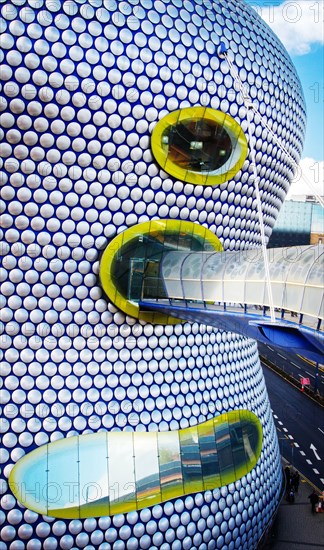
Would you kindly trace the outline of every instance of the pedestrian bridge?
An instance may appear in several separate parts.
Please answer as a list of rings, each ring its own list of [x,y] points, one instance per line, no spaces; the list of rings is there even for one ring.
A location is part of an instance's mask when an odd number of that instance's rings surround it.
[[[183,320],[211,325],[223,330],[235,332],[262,342],[289,349],[306,356],[318,362],[323,362],[324,343],[323,322],[324,305],[323,300],[323,269],[324,247],[320,245],[271,249],[267,250],[270,277],[270,289],[266,282],[265,270],[261,249],[252,249],[244,251],[209,252],[165,251],[153,276],[144,271],[139,308],[145,311],[155,311]],[[270,307],[273,314],[270,318]]]

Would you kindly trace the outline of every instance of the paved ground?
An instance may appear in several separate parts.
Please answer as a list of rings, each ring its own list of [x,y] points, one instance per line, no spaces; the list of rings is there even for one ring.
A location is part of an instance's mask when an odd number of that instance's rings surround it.
[[[313,488],[305,479],[301,477],[302,481],[300,484],[298,493],[296,496],[294,504],[289,504],[284,498],[279,509],[269,543],[266,548],[270,550],[324,550],[324,513],[320,513],[312,514],[311,507],[308,497]]]

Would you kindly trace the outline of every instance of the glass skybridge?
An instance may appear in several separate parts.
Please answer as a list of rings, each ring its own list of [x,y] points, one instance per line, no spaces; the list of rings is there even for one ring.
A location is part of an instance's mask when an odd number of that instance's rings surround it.
[[[271,297],[269,296],[261,249],[231,252],[194,252],[168,251],[163,254],[158,275],[154,277],[147,275],[143,276],[142,294],[139,307],[157,310],[182,319],[216,326],[221,329],[237,332],[264,342],[271,341],[274,345],[306,350],[308,355],[319,361],[324,349],[323,330],[324,305],[323,300],[323,269],[324,247],[320,245],[300,247],[271,249],[267,251],[270,270]],[[268,315],[270,307],[274,308],[276,320],[271,322]],[[161,287],[163,292],[159,293]]]
[[[171,220],[159,220],[140,224],[123,232],[109,243],[101,259],[100,274],[103,289],[114,304],[128,315],[156,324],[175,324],[185,320],[214,326],[219,329],[234,332],[267,343],[294,350],[318,362],[323,362],[324,342],[323,324],[324,312],[324,278],[323,271],[324,245],[316,245],[270,249],[266,250],[269,269],[269,280],[267,280],[262,248],[256,248],[243,251],[224,251],[216,236],[206,229],[194,223]]]

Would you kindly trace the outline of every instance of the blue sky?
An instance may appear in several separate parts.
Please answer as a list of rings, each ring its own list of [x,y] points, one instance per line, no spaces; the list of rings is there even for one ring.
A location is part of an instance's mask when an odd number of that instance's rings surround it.
[[[307,106],[307,129],[306,140],[304,150],[304,156],[308,156],[312,157],[318,161],[323,160],[323,155],[324,145],[323,141],[324,105],[324,87],[323,72],[324,74],[323,46],[313,46],[309,54],[301,56],[292,56],[293,61],[302,83]]]
[[[298,72],[302,84],[307,106],[307,133],[301,163],[301,167],[308,180],[320,195],[324,195],[324,83],[324,0],[245,0],[249,4],[253,6],[279,37],[288,51]],[[302,195],[306,185],[298,181],[293,184],[293,194]]]

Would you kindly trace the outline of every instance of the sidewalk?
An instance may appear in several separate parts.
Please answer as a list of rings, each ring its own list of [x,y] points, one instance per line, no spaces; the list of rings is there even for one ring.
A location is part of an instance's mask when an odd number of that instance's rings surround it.
[[[318,513],[312,514],[310,502],[307,497],[312,492],[313,488],[301,475],[301,481],[299,487],[298,494],[296,494],[294,504],[288,503],[284,498],[280,506],[273,528],[269,543],[266,548],[270,550],[324,550],[324,513]]]

